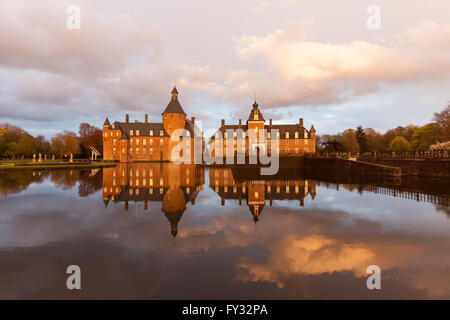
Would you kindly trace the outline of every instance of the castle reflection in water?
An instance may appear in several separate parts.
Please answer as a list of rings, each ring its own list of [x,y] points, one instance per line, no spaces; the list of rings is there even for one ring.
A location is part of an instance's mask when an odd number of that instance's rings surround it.
[[[110,201],[117,203],[123,203],[125,211],[129,209],[129,202],[144,203],[144,210],[148,210],[152,202],[162,202],[161,207],[164,214],[170,222],[172,236],[176,236],[178,232],[178,224],[187,207],[188,201],[194,206],[196,197],[203,188],[205,181],[205,167],[198,165],[163,163],[120,163],[116,167],[103,169],[102,198],[106,207]],[[266,204],[272,206],[273,200],[295,200],[299,202],[299,206],[303,206],[305,197],[309,196],[314,199],[316,192],[316,185],[314,180],[307,180],[294,174],[281,172],[274,176],[267,176],[261,177],[249,169],[209,168],[209,174],[210,188],[221,198],[221,205],[225,205],[226,200],[238,201],[239,205],[245,200],[256,224]]]
[[[242,206],[242,200],[246,200],[255,223],[258,221],[266,202],[272,207],[273,200],[298,200],[300,206],[304,206],[304,200],[309,194],[313,200],[316,195],[316,185],[314,180],[307,180],[292,172],[286,172],[280,171],[277,175],[271,176],[259,176],[258,172],[254,172],[250,169],[212,168],[209,171],[210,187],[221,197],[221,205],[224,206],[227,200],[237,200]]]
[[[196,197],[203,188],[204,180],[204,168],[200,166],[183,164],[179,165],[171,163],[120,163],[116,167],[103,169],[103,194],[102,198],[106,207],[110,201],[117,202],[123,202],[125,210],[128,210],[130,201],[144,203],[144,210],[147,210],[151,202],[162,202],[162,210],[169,221],[171,225],[171,234],[175,237],[178,231],[177,226],[186,208],[186,205],[189,201],[194,206]]]

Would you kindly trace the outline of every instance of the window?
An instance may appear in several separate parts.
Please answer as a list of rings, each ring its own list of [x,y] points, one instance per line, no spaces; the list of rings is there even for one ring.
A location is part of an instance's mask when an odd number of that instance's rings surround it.
[[[113,151],[114,155],[116,152],[116,148],[114,146]]]
[[[119,132],[116,132],[116,136],[118,137],[119,136]]]
[[[160,136],[163,136],[163,131],[160,131]]]
[[[142,151],[145,156],[146,153],[146,149],[144,148],[143,147]]]
[[[308,139],[308,133],[305,129],[304,134],[304,138],[307,139]]]
[[[254,111],[254,120],[259,120],[258,111],[256,108]]]
[[[136,136],[139,136],[140,135],[140,131],[138,130],[136,130]]]
[[[150,136],[153,136],[153,130],[150,130]]]
[[[135,135],[133,134],[133,130],[130,130],[130,136],[131,136]]]
[[[298,132],[295,132],[295,138],[298,139],[299,135],[298,136]]]
[[[140,143],[139,139],[136,139],[136,145],[139,145],[139,141]]]
[[[113,145],[116,145],[116,139],[113,140]]]
[[[215,137],[217,140],[219,137],[219,132],[216,132]]]
[[[115,129],[115,124],[112,124],[112,129]]]
[[[289,139],[289,132],[286,132],[285,137],[287,139]]]
[[[107,137],[107,132],[105,132],[104,135],[104,137]]]
[[[163,143],[163,139],[160,139],[160,144],[162,147]]]
[[[139,152],[139,148],[136,148],[136,153],[138,156]]]
[[[187,131],[187,137],[190,137],[191,136],[189,131]]]
[[[147,139],[143,139],[143,144],[145,147],[147,140]]]
[[[280,138],[280,133],[278,131],[276,134],[277,139],[278,138]]]
[[[113,136],[113,132],[110,132],[110,136],[112,137]]]
[[[153,139],[150,139],[150,145],[153,145]]]
[[[153,148],[150,148],[150,155],[154,154],[153,153]],[[152,176],[152,171],[149,173],[151,173],[150,176]]]
[[[270,138],[271,140],[271,133],[269,131],[267,136],[269,140]]]

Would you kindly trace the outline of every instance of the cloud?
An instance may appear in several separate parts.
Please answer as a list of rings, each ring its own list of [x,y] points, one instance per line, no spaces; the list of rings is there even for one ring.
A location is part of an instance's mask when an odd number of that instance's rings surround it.
[[[314,104],[339,103],[358,95],[363,95],[378,91],[381,84],[399,84],[430,79],[434,80],[449,79],[450,57],[447,53],[450,33],[450,24],[440,25],[428,21],[389,38],[379,39],[373,42],[363,41],[353,41],[346,43],[334,43],[302,40],[304,26],[293,25],[285,30],[280,29],[264,36],[243,36],[235,39],[238,54],[243,60],[248,61],[261,56],[266,59],[266,68],[258,73],[244,72],[230,74],[232,81],[228,87],[232,97],[239,97],[245,90],[235,82],[245,83],[252,81],[255,90],[263,93],[266,104],[272,107],[285,106],[295,104]]]

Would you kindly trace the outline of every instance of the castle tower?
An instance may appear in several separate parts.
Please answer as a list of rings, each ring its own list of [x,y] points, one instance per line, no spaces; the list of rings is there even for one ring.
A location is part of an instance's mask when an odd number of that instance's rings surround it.
[[[248,143],[249,153],[257,152],[255,148],[261,143],[265,143],[263,141],[259,141],[259,137],[261,133],[264,129],[264,123],[265,121],[262,114],[259,109],[255,98],[254,104],[247,121],[249,139]]]
[[[166,108],[162,114],[164,128],[169,135],[172,135],[173,131],[177,129],[184,129],[186,122],[186,115],[183,109],[178,100],[178,92],[175,86],[172,91],[172,95],[171,100]]]
[[[171,225],[171,235],[174,237],[178,234],[178,224],[183,214],[186,209],[186,202],[184,194],[180,187],[170,187],[164,196],[162,204],[162,210],[169,221]]]

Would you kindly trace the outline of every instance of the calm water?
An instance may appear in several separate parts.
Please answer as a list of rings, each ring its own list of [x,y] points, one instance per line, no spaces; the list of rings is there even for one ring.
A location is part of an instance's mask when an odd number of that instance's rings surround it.
[[[86,170],[0,173],[0,298],[53,298],[74,299],[78,298],[233,299],[402,298],[450,298],[450,235],[449,182],[411,179],[387,181],[364,181],[349,177],[318,175],[286,170],[264,181],[251,170],[209,169],[192,165],[154,164],[133,164],[98,170]],[[66,290],[66,267],[73,264],[80,265],[82,272],[82,291]],[[366,286],[366,267],[375,264],[382,268],[381,289],[369,291]]]

